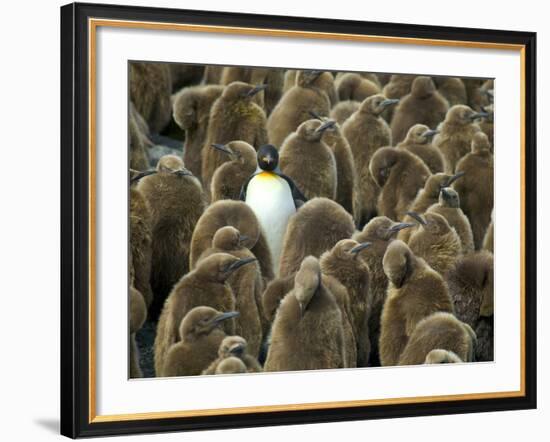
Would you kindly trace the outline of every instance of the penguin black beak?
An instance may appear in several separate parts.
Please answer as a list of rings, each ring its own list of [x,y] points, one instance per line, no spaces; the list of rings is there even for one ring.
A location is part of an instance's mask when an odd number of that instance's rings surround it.
[[[309,115],[314,119],[318,120],[323,121],[323,118],[316,112],[312,111],[308,111]]]
[[[232,311],[228,312],[225,312],[213,318],[210,322],[211,325],[215,325],[225,321],[239,316],[240,313],[236,311]]]
[[[413,218],[417,221],[422,225],[424,226],[428,224],[427,223],[418,213],[414,212],[407,212],[407,215],[411,216]]]
[[[193,176],[192,172],[191,172],[187,169],[181,169],[177,170],[172,172],[172,173],[177,176],[181,177],[186,176]]]
[[[261,85],[257,85],[253,88],[248,91],[245,95],[247,97],[252,97],[258,93],[266,89],[268,85],[264,84],[259,84]]]
[[[469,117],[471,121],[473,121],[477,119],[484,118],[488,117],[490,115],[486,112],[482,111],[474,113]]]
[[[380,104],[380,107],[384,109],[385,108],[396,104],[399,103],[399,99],[385,99],[387,100],[383,100]]]
[[[350,253],[356,256],[363,250],[371,246],[373,244],[370,242],[365,242],[356,246],[350,250]]]
[[[398,223],[396,224],[395,224],[388,229],[388,231],[392,233],[396,233],[402,230],[408,228],[413,227],[416,225],[412,223]]]
[[[243,344],[238,344],[230,348],[229,353],[230,353],[234,355],[239,356],[243,354],[245,349],[245,345]]]
[[[256,258],[252,257],[248,258],[240,259],[236,261],[235,261],[226,268],[225,272],[227,273],[231,273],[235,271],[241,267],[250,263],[256,261]]]
[[[140,180],[144,177],[158,173],[157,172],[157,170],[153,169],[152,170],[144,171],[139,173],[133,177],[130,181],[131,185],[132,184],[139,181]]]
[[[426,138],[428,140],[432,139],[432,138],[441,131],[438,130],[428,130],[421,135]]]
[[[317,131],[315,132],[322,133],[325,131],[334,127],[336,123],[337,122],[333,120],[329,120],[325,122],[315,130]]]
[[[240,245],[244,243],[250,239],[250,237],[245,235],[240,235],[238,240]]]
[[[318,78],[323,72],[324,71],[316,70],[311,70],[310,72],[309,70],[309,75],[314,79]]]
[[[453,182],[465,175],[465,172],[463,171],[461,171],[452,176],[448,181],[446,186],[444,187],[449,187]]]
[[[214,143],[215,144],[211,144],[211,148],[212,147],[219,151],[231,156],[233,153],[226,145],[222,144],[218,144]]]

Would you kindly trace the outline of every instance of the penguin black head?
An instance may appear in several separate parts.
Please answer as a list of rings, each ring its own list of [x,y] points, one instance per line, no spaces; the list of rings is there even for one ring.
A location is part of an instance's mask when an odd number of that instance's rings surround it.
[[[279,158],[279,154],[276,148],[273,145],[267,144],[260,147],[258,151],[257,156],[258,165],[262,170],[267,171],[272,171],[276,169],[278,165]]]

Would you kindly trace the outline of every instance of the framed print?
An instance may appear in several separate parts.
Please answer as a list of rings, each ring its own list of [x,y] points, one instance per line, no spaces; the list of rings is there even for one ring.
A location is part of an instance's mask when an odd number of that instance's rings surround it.
[[[535,88],[536,37],[535,33],[71,3],[61,8],[61,350],[61,433],[70,437],[275,425],[536,408],[536,117]]]

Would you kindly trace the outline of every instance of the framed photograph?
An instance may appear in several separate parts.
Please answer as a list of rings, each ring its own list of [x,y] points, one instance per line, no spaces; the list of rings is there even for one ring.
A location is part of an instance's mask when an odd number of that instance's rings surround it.
[[[72,4],[61,7],[61,434],[71,437],[276,425],[536,408],[536,37],[535,33],[89,4]]]

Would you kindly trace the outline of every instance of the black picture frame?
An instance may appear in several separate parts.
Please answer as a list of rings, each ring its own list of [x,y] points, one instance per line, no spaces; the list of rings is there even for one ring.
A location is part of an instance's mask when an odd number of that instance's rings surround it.
[[[72,438],[137,433],[229,428],[433,415],[536,408],[536,193],[536,33],[526,32],[335,20],[185,10],[76,3],[61,7],[61,434]],[[524,282],[525,298],[525,395],[517,397],[402,404],[311,410],[264,412],[216,416],[90,422],[89,371],[89,261],[90,245],[88,241],[90,192],[88,174],[89,169],[88,142],[89,138],[88,21],[90,17],[98,18],[253,28],[433,39],[524,45],[525,117],[525,264]]]

